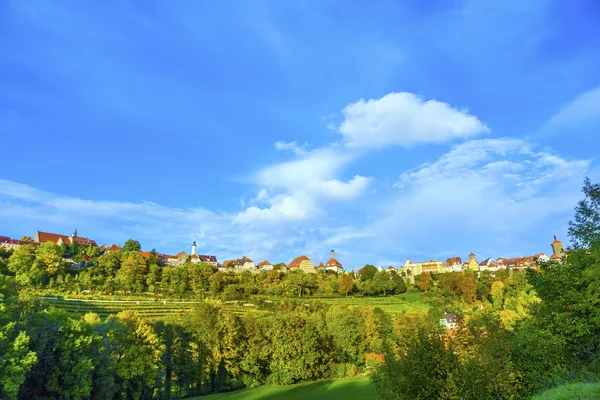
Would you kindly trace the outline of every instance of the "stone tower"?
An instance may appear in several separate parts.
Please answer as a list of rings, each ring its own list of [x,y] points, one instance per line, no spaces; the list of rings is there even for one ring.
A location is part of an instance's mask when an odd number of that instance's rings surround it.
[[[192,246],[191,253],[192,256],[197,254],[196,253],[197,249],[196,242],[194,241]]]
[[[334,259],[335,258],[334,255],[334,251],[332,248],[331,253],[331,258]]]
[[[558,240],[556,236],[554,236],[554,240],[552,244],[553,254],[558,257],[564,257],[565,253],[564,252],[562,241]]]

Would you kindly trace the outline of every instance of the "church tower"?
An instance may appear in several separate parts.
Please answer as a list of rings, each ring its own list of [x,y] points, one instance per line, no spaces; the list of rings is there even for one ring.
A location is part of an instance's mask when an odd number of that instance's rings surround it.
[[[562,241],[558,240],[556,236],[554,236],[554,240],[552,244],[553,254],[558,257],[564,257],[565,253],[564,252]]]
[[[196,255],[197,245],[196,247],[196,242],[194,241],[192,246],[191,253],[192,256]]]
[[[332,248],[331,253],[331,258],[334,259],[335,258],[334,255],[334,251]]]

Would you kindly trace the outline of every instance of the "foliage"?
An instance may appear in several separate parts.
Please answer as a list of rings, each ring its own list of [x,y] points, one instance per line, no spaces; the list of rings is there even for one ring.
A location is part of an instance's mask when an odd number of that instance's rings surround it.
[[[585,178],[583,190],[585,198],[579,202],[575,210],[574,221],[569,222],[569,235],[576,248],[589,248],[591,244],[600,242],[600,184],[592,184],[589,178]]]
[[[122,247],[123,252],[137,252],[141,251],[141,245],[139,241],[132,239],[130,239],[126,241]]]
[[[361,268],[358,275],[359,280],[364,282],[365,281],[372,280],[377,271],[377,268],[372,265],[368,264]]]

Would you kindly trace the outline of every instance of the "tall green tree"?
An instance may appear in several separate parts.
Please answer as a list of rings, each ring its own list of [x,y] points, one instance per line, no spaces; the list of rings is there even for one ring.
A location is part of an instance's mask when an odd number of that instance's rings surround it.
[[[160,364],[160,359],[164,348],[153,328],[132,311],[124,311],[114,316],[107,317],[107,338],[110,344],[110,356],[114,362],[114,366],[121,392],[125,398],[140,398],[151,397]]]
[[[130,239],[126,241],[122,247],[123,251],[126,252],[130,251],[137,252],[141,251],[141,245],[139,241],[132,239]]]
[[[585,198],[579,202],[575,210],[574,220],[570,221],[568,233],[572,242],[576,248],[588,248],[593,242],[600,243],[600,184],[592,184],[589,178],[585,178],[583,190]]]
[[[34,265],[36,258],[36,248],[32,245],[23,245],[14,250],[14,251],[8,262],[8,270],[14,274],[17,282],[23,285],[34,285],[42,281],[44,271],[36,269]]]
[[[92,350],[98,346],[101,338],[94,330],[92,326],[82,319],[69,319],[58,331],[59,340],[54,348],[56,361],[52,367],[51,377],[47,385],[59,398],[77,400],[91,398],[93,387],[94,357],[96,353]]]
[[[377,271],[377,269],[374,265],[366,264],[359,272],[358,277],[360,281],[363,281],[372,280],[375,275]]]

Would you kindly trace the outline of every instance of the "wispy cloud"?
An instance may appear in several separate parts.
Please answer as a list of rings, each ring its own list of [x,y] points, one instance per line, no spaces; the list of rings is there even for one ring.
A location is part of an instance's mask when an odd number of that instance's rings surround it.
[[[505,244],[497,242],[503,237],[511,235],[513,248],[503,254],[510,255],[519,251],[519,247],[513,245],[519,241],[528,242],[541,235],[550,235],[547,230],[558,229],[563,230],[580,195],[579,190],[584,177],[589,170],[591,161],[565,158],[545,151],[536,151],[533,145],[525,141],[516,139],[487,139],[469,141],[455,146],[436,160],[401,174],[399,181],[395,185],[399,191],[382,209],[383,217],[366,231],[379,232],[379,245],[388,246],[394,242],[410,244],[416,249],[451,247],[465,249],[471,243],[479,243],[480,250],[488,252],[507,248]],[[476,238],[481,235],[485,235],[484,243]]]
[[[552,131],[568,129],[571,130],[593,121],[600,122],[600,87],[594,89],[581,94],[576,98],[564,106],[560,111],[550,118],[542,129],[544,131]]]

